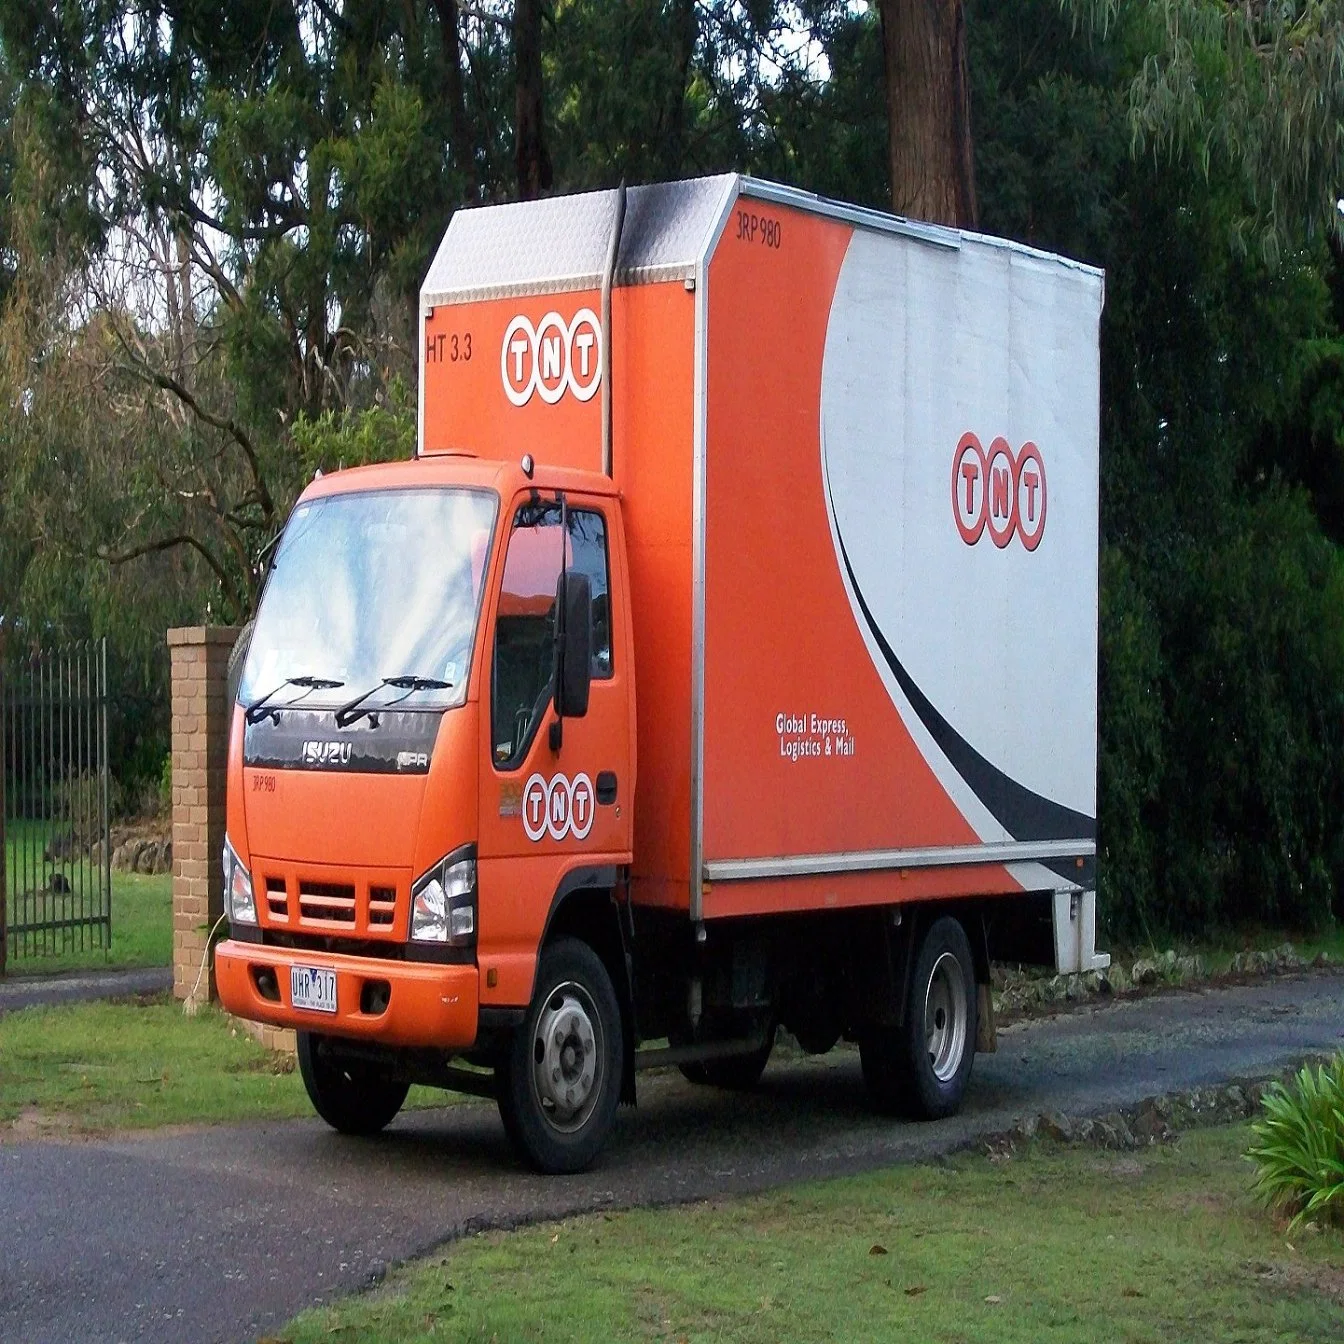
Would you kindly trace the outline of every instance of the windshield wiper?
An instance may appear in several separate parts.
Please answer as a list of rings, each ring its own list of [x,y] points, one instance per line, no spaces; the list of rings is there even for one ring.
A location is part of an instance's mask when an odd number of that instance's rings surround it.
[[[365,714],[374,713],[373,709],[360,709],[363,703],[383,688],[390,687],[405,691],[406,695],[427,690],[452,689],[452,683],[440,679],[406,674],[385,678],[336,710],[335,715],[336,726],[343,728],[347,727]],[[392,704],[400,703],[399,699]]]
[[[246,723],[255,724],[268,713],[277,714],[280,708],[286,708],[291,704],[305,697],[301,696],[283,706],[269,707],[271,700],[285,688],[293,686],[303,688],[306,694],[318,689],[335,689],[344,685],[344,681],[308,675],[300,675],[285,680],[248,706],[245,711]]]

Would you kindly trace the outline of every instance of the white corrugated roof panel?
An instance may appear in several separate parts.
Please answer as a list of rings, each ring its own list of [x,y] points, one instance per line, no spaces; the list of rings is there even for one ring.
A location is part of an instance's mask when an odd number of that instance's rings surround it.
[[[438,305],[522,294],[596,288],[600,286],[616,212],[617,190],[603,191],[459,210],[454,214],[421,289],[422,311]],[[727,175],[629,188],[617,268],[617,282],[626,284],[690,278],[739,182],[737,175]]]

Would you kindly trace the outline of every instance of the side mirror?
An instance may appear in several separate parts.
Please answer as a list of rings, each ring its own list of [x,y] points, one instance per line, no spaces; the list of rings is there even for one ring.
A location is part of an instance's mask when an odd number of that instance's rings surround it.
[[[557,677],[554,708],[561,717],[584,717],[588,709],[591,675],[592,626],[591,601],[591,586],[589,576],[569,570],[561,578],[557,594],[557,603],[563,622],[557,650]]]

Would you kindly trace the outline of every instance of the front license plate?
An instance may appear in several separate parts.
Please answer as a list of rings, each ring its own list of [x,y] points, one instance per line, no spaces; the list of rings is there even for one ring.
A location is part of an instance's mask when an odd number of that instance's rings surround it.
[[[334,1014],[337,1010],[336,991],[336,973],[331,970],[296,965],[291,967],[291,1003],[294,1008]]]

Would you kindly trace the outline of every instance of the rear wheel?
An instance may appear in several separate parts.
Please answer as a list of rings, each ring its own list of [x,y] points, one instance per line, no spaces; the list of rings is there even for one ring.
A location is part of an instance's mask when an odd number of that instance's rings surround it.
[[[920,1119],[938,1119],[955,1113],[961,1105],[972,1067],[976,1037],[976,990],[970,946],[963,928],[955,918],[943,916],[932,925],[925,936],[907,986],[903,1020],[899,1026],[870,1029],[859,1040],[863,1075],[871,1097],[879,1110]]]
[[[344,1134],[366,1136],[380,1132],[398,1113],[408,1092],[408,1083],[398,1081],[375,1064],[352,1058],[343,1058],[327,1039],[313,1033],[297,1032],[297,1056],[301,1076],[315,1110],[330,1126]]]
[[[550,1174],[579,1172],[592,1163],[611,1130],[619,1100],[622,1077],[622,1024],[615,992],[603,962],[586,943],[566,937],[545,950],[539,960],[535,993],[522,1026],[515,1032],[497,1070],[497,1099],[505,1129],[522,1156],[538,1170]]]

